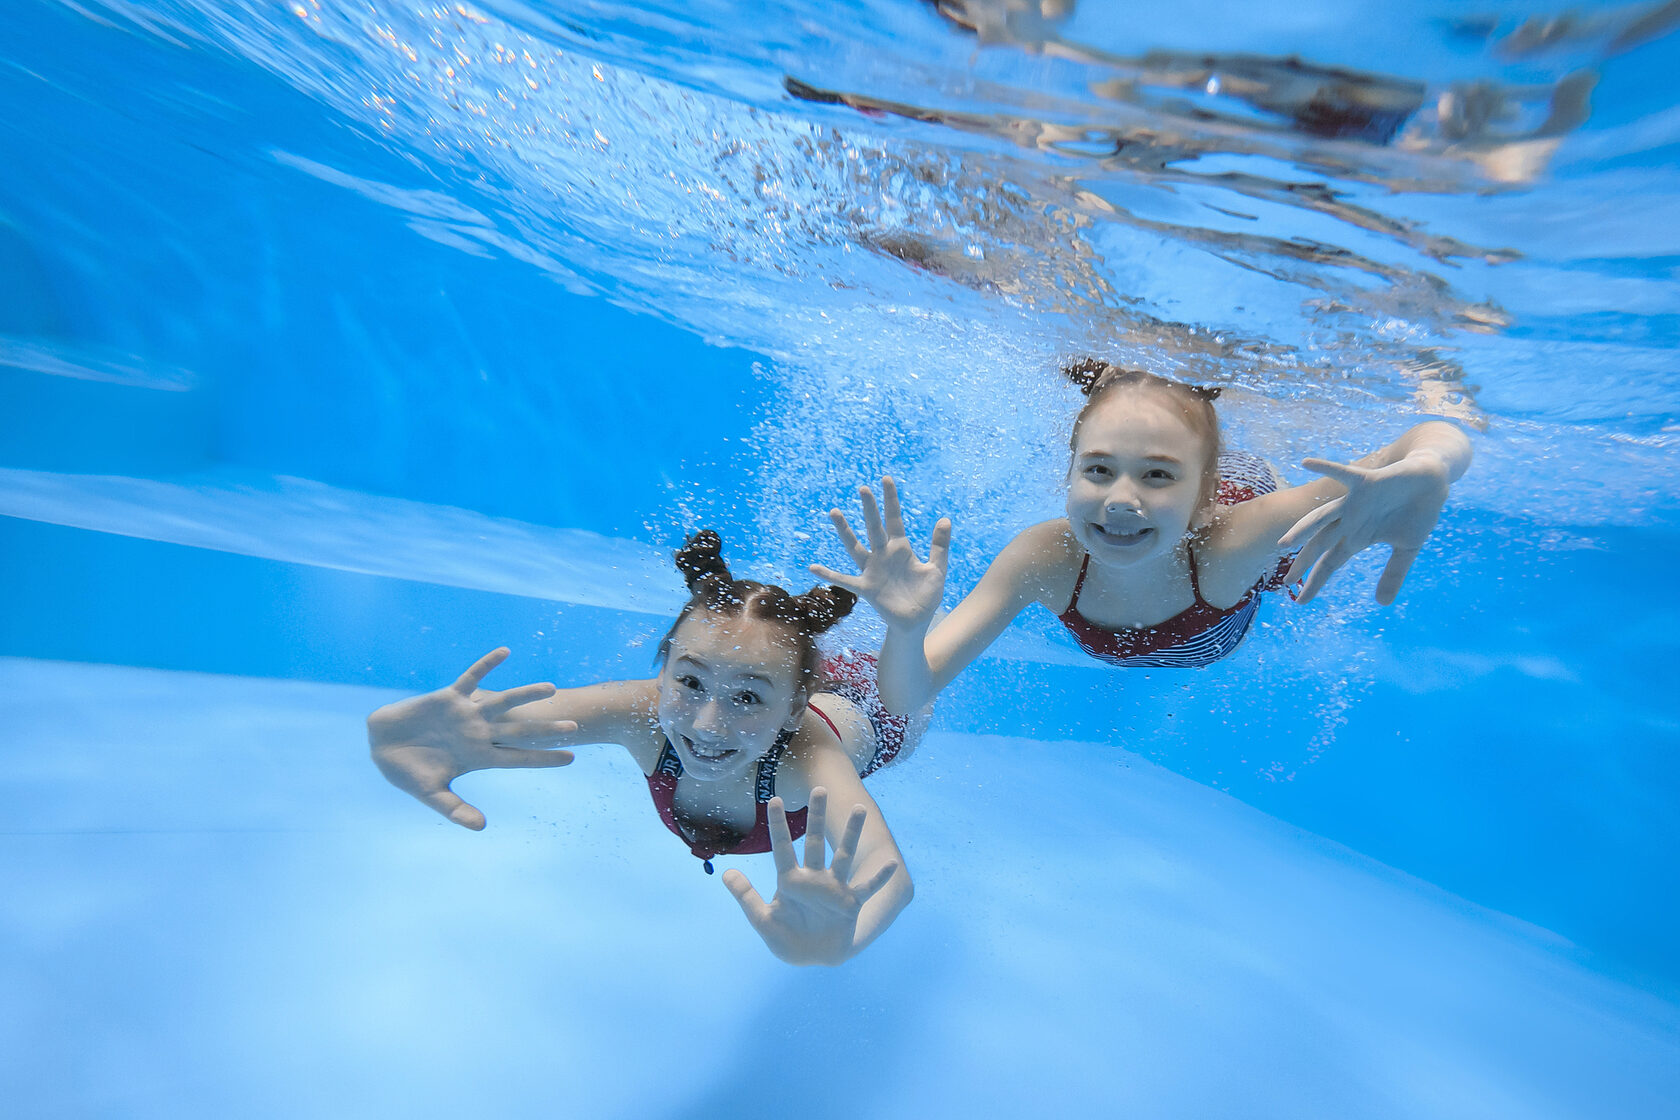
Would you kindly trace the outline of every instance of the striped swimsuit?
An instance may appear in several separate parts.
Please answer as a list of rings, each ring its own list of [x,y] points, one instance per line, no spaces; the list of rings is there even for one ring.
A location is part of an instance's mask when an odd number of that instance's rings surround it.
[[[1121,667],[1203,667],[1230,655],[1242,641],[1258,609],[1261,591],[1281,588],[1290,561],[1283,560],[1273,575],[1260,581],[1236,604],[1223,610],[1207,603],[1200,593],[1195,555],[1188,551],[1190,581],[1196,602],[1184,611],[1155,626],[1111,629],[1092,622],[1078,611],[1078,602],[1091,558],[1085,555],[1068,608],[1058,616],[1087,654]],[[1239,452],[1221,455],[1217,501],[1231,506],[1274,491],[1279,481],[1269,465],[1255,456]]]

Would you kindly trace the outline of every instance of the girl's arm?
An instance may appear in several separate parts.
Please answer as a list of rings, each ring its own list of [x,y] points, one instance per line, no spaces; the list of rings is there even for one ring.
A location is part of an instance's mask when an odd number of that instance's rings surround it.
[[[658,701],[657,681],[647,679],[608,682],[568,689],[550,689],[549,695],[524,703],[516,715],[539,722],[560,721],[572,724],[572,729],[561,733],[555,741],[558,745],[569,746],[609,743],[623,746],[632,756],[645,774],[652,772],[657,762],[660,742],[656,734]]]
[[[379,708],[368,717],[369,748],[375,764],[390,782],[461,826],[480,831],[486,823],[483,814],[452,791],[451,783],[462,774],[483,769],[564,766],[573,760],[571,751],[533,748],[606,741],[622,743],[635,752],[649,736],[635,733],[638,722],[645,728],[652,701],[652,682],[624,682],[558,692],[552,684],[534,684],[499,692],[478,689],[485,676],[509,656],[503,647],[484,656],[448,687]]]
[[[914,889],[898,848],[877,807],[858,778],[849,755],[833,746],[797,751],[782,768],[790,797],[804,791],[795,788],[810,783],[803,866],[797,860],[780,797],[771,799],[769,811],[772,848],[777,870],[777,890],[768,904],[739,870],[726,871],[722,879],[771,951],[788,963],[838,965],[855,956],[887,929],[912,898]],[[826,847],[833,847],[833,862],[826,859]]]
[[[942,600],[949,553],[950,522],[943,519],[936,525],[926,564],[917,558],[905,532],[896,485],[890,477],[882,480],[885,517],[868,486],[858,490],[869,544],[861,544],[841,511],[832,509],[829,518],[861,573],[851,576],[812,564],[814,574],[847,588],[867,600],[888,625],[877,670],[881,699],[890,712],[904,715],[918,710],[997,638],[1020,611],[1045,593],[1043,576],[1058,549],[1065,549],[1058,522],[1043,523],[1019,535],[995,560],[977,586],[930,634],[929,629]]]
[[[1380,542],[1394,549],[1377,589],[1378,602],[1392,603],[1410,567],[1437,520],[1451,485],[1467,471],[1472,455],[1471,443],[1457,427],[1439,420],[1415,425],[1397,440],[1349,465],[1309,458],[1302,465],[1327,477],[1312,483],[1284,489],[1220,510],[1210,534],[1222,570],[1235,573],[1235,583],[1251,584],[1254,572],[1262,572],[1295,547],[1301,548],[1286,578],[1292,581],[1305,572],[1306,580],[1297,600],[1310,601],[1337,568],[1358,552]]]
[[[878,664],[879,686],[883,704],[896,715],[917,712],[988,648],[1028,605],[1049,595],[1046,577],[1067,547],[1067,534],[1061,520],[1030,527],[1010,542],[988,568],[977,585],[930,632],[925,625],[918,630],[889,627]]]

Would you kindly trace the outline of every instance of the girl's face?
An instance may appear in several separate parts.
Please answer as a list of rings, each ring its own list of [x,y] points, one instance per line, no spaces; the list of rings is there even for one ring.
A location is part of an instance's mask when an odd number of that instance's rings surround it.
[[[798,652],[774,623],[745,617],[722,617],[698,608],[676,629],[658,679],[660,727],[680,757],[685,775],[704,781],[717,781],[740,773],[769,751],[782,731],[796,729],[803,715],[806,697],[799,683]]]
[[[1074,536],[1096,563],[1127,566],[1171,552],[1189,531],[1197,510],[1206,448],[1202,437],[1187,424],[1174,405],[1156,392],[1113,391],[1086,415],[1073,453],[1066,510]]]

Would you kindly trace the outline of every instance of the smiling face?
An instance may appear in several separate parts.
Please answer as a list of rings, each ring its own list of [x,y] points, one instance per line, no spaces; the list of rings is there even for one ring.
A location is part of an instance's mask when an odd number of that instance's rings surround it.
[[[660,727],[680,757],[685,775],[704,781],[716,781],[742,772],[769,751],[782,731],[796,729],[803,715],[806,697],[801,687],[799,651],[777,623],[744,616],[727,617],[697,608],[674,631],[658,678]]]
[[[1162,393],[1144,388],[1110,392],[1084,414],[1073,451],[1066,511],[1075,538],[1097,563],[1127,566],[1172,552],[1190,529],[1203,500],[1203,477],[1209,449],[1205,438],[1187,423],[1181,409]]]

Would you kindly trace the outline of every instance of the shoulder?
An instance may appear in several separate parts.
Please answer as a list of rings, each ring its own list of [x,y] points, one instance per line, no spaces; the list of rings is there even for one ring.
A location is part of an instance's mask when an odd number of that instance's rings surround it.
[[[813,697],[800,726],[794,734],[778,775],[777,787],[787,804],[802,803],[816,785],[857,784],[859,771],[867,766],[874,753],[873,734],[866,716],[855,704],[833,693],[823,692]]]
[[[617,681],[603,688],[615,734],[610,737],[625,747],[645,776],[653,773],[665,745],[665,738],[659,724],[658,707],[658,685],[656,680]]]
[[[854,758],[859,768],[867,763],[873,752],[872,728],[866,715],[856,703],[833,692],[821,692],[811,698],[801,725],[795,733],[790,748],[797,754],[809,754],[824,750],[838,750]]]
[[[1012,615],[1031,601],[1044,599],[1047,590],[1066,582],[1071,589],[1072,576],[1063,574],[1076,570],[1077,558],[1081,551],[1064,518],[1036,524],[1018,533],[997,555],[968,599],[1008,608]]]
[[[1067,518],[1059,518],[1034,525],[1016,536],[1000,555],[996,564],[1013,574],[1022,599],[1036,600],[1053,610],[1060,610],[1072,596],[1073,586],[1086,552],[1074,537]]]
[[[1042,561],[1064,556],[1071,550],[1077,553],[1079,546],[1073,538],[1069,521],[1064,517],[1038,523],[1020,532],[1005,549],[1003,555],[1007,555],[1012,552],[1025,557],[1029,556]]]
[[[1001,551],[993,567],[1034,580],[1057,576],[1083,558],[1083,549],[1073,537],[1068,521],[1063,517],[1031,526],[1020,533]]]

